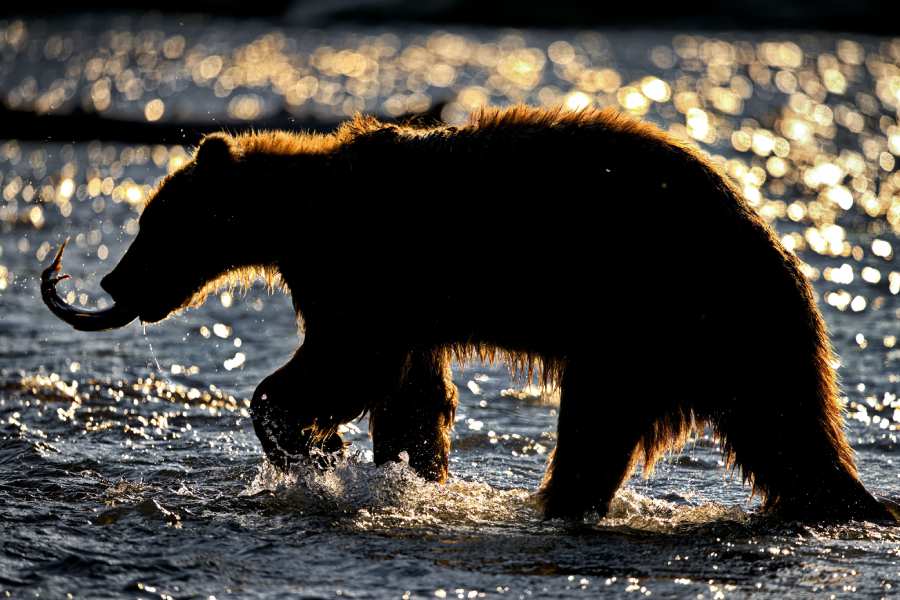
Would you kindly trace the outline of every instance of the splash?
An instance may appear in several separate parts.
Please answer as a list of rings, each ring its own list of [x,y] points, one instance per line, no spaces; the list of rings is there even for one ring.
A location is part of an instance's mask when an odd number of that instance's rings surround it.
[[[716,503],[703,503],[695,505],[677,503],[645,496],[629,488],[624,488],[619,491],[611,504],[609,514],[598,524],[603,527],[626,528],[655,533],[676,533],[687,527],[723,522],[747,523],[750,517],[749,513],[737,506],[726,506]]]
[[[284,508],[315,514],[330,514],[345,517],[345,524],[364,530],[406,526],[447,528],[501,526],[505,524],[537,522],[541,519],[530,492],[522,489],[498,490],[488,484],[454,479],[444,485],[426,481],[418,476],[405,461],[376,466],[360,452],[337,459],[332,469],[322,470],[310,463],[295,465],[289,473],[281,473],[265,460],[256,476],[244,493],[249,496],[270,492]]]
[[[254,478],[243,494],[251,497],[269,493],[282,510],[339,517],[342,524],[363,530],[386,530],[404,527],[449,529],[510,527],[547,530],[566,529],[578,524],[571,521],[543,519],[532,491],[519,488],[497,489],[488,484],[454,478],[442,485],[421,479],[404,460],[377,467],[362,452],[332,460],[332,468],[322,470],[320,456],[295,466],[287,473],[280,472],[266,460],[261,464]],[[693,526],[722,522],[746,524],[752,515],[739,507],[729,507],[716,503],[687,504],[652,498],[626,487],[616,495],[605,518],[589,514],[580,524],[610,530],[631,530],[650,533],[673,534]]]

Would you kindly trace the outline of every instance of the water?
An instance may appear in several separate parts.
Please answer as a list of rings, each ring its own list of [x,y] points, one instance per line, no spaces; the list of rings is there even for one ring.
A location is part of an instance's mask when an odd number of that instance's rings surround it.
[[[255,384],[287,360],[299,342],[289,299],[258,288],[211,297],[204,306],[145,329],[136,324],[107,334],[78,334],[51,316],[38,296],[38,275],[64,237],[73,236],[63,267],[74,278],[59,287],[72,301],[94,308],[105,304],[98,283],[134,236],[138,207],[159,177],[182,162],[190,148],[91,142],[0,140],[0,516],[0,593],[14,597],[278,597],[290,593],[316,597],[585,597],[635,595],[702,597],[810,595],[891,597],[900,583],[900,529],[861,523],[814,527],[761,519],[739,478],[726,473],[714,441],[704,431],[646,481],[635,476],[619,494],[608,517],[576,523],[541,520],[531,498],[554,440],[555,400],[510,380],[502,366],[456,365],[461,401],[447,486],[420,481],[404,464],[375,468],[364,422],[346,426],[355,452],[327,473],[305,468],[280,476],[264,463],[246,409]],[[900,180],[894,165],[900,150],[900,40],[819,36],[629,34],[597,32],[425,31],[313,31],[280,29],[261,23],[124,18],[110,24],[86,17],[76,22],[0,22],[0,91],[14,108],[65,113],[78,105],[128,119],[254,118],[283,109],[297,117],[336,118],[360,108],[390,115],[444,101],[443,118],[452,121],[481,100],[617,104],[695,141],[714,155],[808,266],[840,357],[848,424],[864,482],[876,493],[900,501],[897,430],[900,426],[898,321]],[[458,266],[458,285],[509,287],[509,294],[528,293],[474,254]],[[665,391],[662,382],[634,381],[634,398]],[[636,208],[633,225],[639,238],[642,212]],[[648,368],[661,357],[648,346]]]

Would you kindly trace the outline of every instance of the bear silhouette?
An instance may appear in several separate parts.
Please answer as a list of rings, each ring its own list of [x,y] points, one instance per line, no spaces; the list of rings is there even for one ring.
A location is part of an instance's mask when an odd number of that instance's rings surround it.
[[[270,132],[206,136],[190,162],[164,180],[140,216],[140,231],[117,266],[101,282],[116,304],[102,313],[86,313],[67,306],[54,293],[56,262],[44,276],[44,298],[55,313],[82,330],[119,326],[135,318],[152,323],[200,302],[222,285],[248,284],[259,277],[290,292],[305,339],[290,361],[258,384],[251,407],[256,432],[269,461],[284,469],[316,448],[330,453],[343,448],[338,426],[368,413],[376,464],[395,460],[404,451],[412,468],[428,480],[445,481],[457,398],[450,361],[505,360],[514,374],[560,388],[558,439],[538,494],[547,517],[577,517],[593,509],[604,515],[615,492],[639,463],[648,475],[664,452],[680,446],[695,427],[713,429],[728,461],[763,499],[763,510],[798,519],[891,519],[891,513],[862,487],[846,437],[827,332],[800,264],[729,182],[698,151],[651,126],[609,110],[568,111],[518,107],[482,110],[460,127],[385,124],[372,117],[357,117],[329,135]]]

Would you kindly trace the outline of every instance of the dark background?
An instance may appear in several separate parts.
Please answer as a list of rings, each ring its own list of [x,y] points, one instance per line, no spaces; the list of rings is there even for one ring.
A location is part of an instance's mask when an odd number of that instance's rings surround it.
[[[383,23],[473,24],[525,27],[571,27],[745,30],[822,30],[891,34],[900,33],[898,0],[752,0],[737,2],[717,0],[662,1],[658,0],[622,0],[615,2],[576,0],[256,0],[142,0],[126,3],[107,0],[55,1],[30,3],[0,2],[0,15],[48,15],[74,12],[139,10],[272,17],[292,25],[325,26],[340,23]]]

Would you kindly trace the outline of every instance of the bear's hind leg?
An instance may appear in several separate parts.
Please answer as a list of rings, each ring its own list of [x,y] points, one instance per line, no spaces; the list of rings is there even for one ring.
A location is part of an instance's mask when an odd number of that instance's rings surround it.
[[[785,518],[808,521],[856,519],[894,521],[892,514],[866,490],[858,478],[851,450],[843,432],[839,409],[829,398],[821,399],[797,386],[780,382],[772,389],[788,391],[774,398],[766,398],[766,390],[758,389],[755,394],[736,397],[730,407],[711,418],[725,449],[744,476],[752,482],[755,491],[763,495],[763,511]]]
[[[448,478],[449,453],[451,444],[450,435],[454,420],[458,399],[456,386],[452,382],[449,360],[442,351],[416,350],[409,353],[399,387],[371,410],[370,427],[376,464],[397,460],[400,453],[405,451],[409,457],[409,464],[419,475],[428,480],[443,482]]]
[[[620,397],[614,402],[603,402],[597,387],[600,378],[591,378],[581,365],[569,364],[562,377],[557,444],[551,456],[538,496],[546,518],[580,518],[584,513],[594,510],[604,517],[614,494],[630,474],[636,461],[636,450],[651,421],[636,413],[634,406],[626,403]],[[604,386],[610,386],[610,381],[604,381]]]

